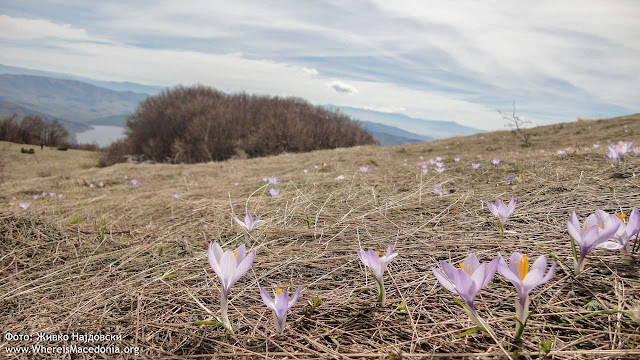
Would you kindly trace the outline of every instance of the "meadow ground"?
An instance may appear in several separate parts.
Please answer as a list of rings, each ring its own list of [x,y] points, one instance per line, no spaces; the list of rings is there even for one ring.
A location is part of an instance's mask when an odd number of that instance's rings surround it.
[[[542,358],[541,344],[550,344],[552,359],[640,358],[640,325],[628,312],[640,303],[640,260],[624,265],[618,252],[599,250],[590,253],[585,271],[576,279],[561,262],[553,279],[533,292],[532,304],[537,304],[521,343],[513,343],[515,290],[500,274],[475,299],[479,314],[496,330],[498,344],[484,332],[458,336],[474,326],[452,296],[437,282],[430,269],[442,260],[458,263],[473,251],[485,262],[517,250],[536,258],[547,250],[571,266],[572,262],[566,223],[572,210],[582,217],[598,209],[629,214],[632,207],[640,205],[640,158],[630,154],[624,174],[612,167],[605,156],[608,141],[640,140],[640,115],[601,121],[582,121],[533,129],[532,147],[523,147],[514,135],[505,131],[395,147],[372,146],[194,165],[124,164],[97,169],[95,152],[36,150],[36,155],[20,154],[21,145],[0,143],[4,166],[0,197],[0,327],[3,333],[1,348],[38,345],[61,346],[80,342],[34,338],[36,333],[55,335],[82,333],[122,335],[122,340],[98,342],[104,346],[139,347],[140,355],[118,355],[123,358],[241,358],[336,359],[396,358],[399,351],[408,358],[503,358],[516,351],[524,358]],[[243,216],[246,209],[266,220],[246,246],[258,251],[253,267],[231,290],[230,315],[236,331],[233,337],[217,326],[191,324],[196,321],[213,319],[188,293],[219,314],[220,286],[206,259],[209,241],[218,241],[226,250],[246,242],[242,229],[231,221],[233,216]],[[258,287],[305,287],[291,313],[283,336],[274,335],[272,314],[261,301]],[[399,254],[386,271],[387,306],[376,307],[376,284],[355,253],[360,248],[384,249],[392,243]],[[496,233],[493,217],[482,201],[513,197],[519,202],[502,238]],[[431,165],[427,175],[421,176],[419,158],[442,157],[447,169],[439,175]],[[263,177],[272,175],[281,180],[279,196],[272,198]],[[32,340],[7,340],[6,333],[34,335]],[[30,196],[44,192],[63,193],[63,198],[46,196],[33,200]],[[441,184],[450,193],[440,196],[432,194],[434,184]],[[522,182],[506,183],[506,176],[521,174]],[[115,355],[84,355],[64,358],[110,358]],[[33,202],[26,211],[16,205],[20,200]],[[483,164],[477,172],[471,168],[472,161]],[[555,151],[572,147],[562,158]],[[367,174],[358,170],[363,164],[371,167]],[[133,179],[140,180],[140,186],[125,185]],[[502,159],[499,166],[490,165],[493,158]],[[10,355],[14,358],[35,358],[31,355]],[[39,355],[43,358],[63,358],[55,355]]]

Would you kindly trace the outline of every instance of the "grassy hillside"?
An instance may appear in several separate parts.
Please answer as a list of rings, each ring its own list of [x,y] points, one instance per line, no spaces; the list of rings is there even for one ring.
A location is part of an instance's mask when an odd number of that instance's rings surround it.
[[[419,357],[503,357],[515,349],[526,358],[539,357],[541,343],[549,341],[554,359],[639,357],[640,325],[623,313],[638,305],[640,282],[638,262],[624,266],[618,251],[593,250],[583,274],[574,279],[570,269],[559,263],[557,273],[548,283],[532,292],[532,306],[537,303],[521,342],[513,345],[515,293],[511,284],[499,275],[476,298],[478,313],[495,329],[499,346],[485,333],[457,337],[474,326],[450,294],[437,282],[430,269],[441,260],[458,263],[472,251],[484,262],[516,250],[536,258],[546,249],[571,266],[572,262],[566,223],[572,210],[582,218],[597,209],[627,213],[640,202],[640,158],[630,155],[623,175],[608,163],[605,154],[608,141],[640,140],[640,114],[608,120],[567,123],[533,129],[532,147],[523,147],[511,132],[503,131],[393,147],[370,146],[192,165],[121,164],[108,168],[90,167],[97,154],[78,151],[36,151],[36,155],[19,154],[20,145],[5,144],[5,180],[0,189],[0,265],[5,275],[0,288],[0,327],[14,333],[70,333],[74,331],[122,335],[119,346],[140,346],[143,358],[201,358],[212,354],[222,358],[385,358],[392,350]],[[244,243],[258,252],[252,269],[230,290],[230,314],[237,334],[231,337],[218,327],[190,324],[212,318],[188,293],[219,316],[220,286],[206,259],[208,242],[217,240],[226,250]],[[290,312],[284,336],[274,336],[272,316],[260,299],[258,286],[283,287],[304,286],[300,299]],[[386,270],[387,306],[376,307],[376,284],[355,253],[360,247],[383,251],[391,243],[399,254]],[[493,217],[482,201],[513,196],[519,201],[502,239],[495,231]],[[265,220],[249,242],[231,219],[248,210]],[[420,176],[419,158],[442,157],[447,169],[439,175],[430,165],[428,175]],[[63,198],[46,197],[36,200],[24,211],[10,197],[23,201],[40,192],[63,193]],[[263,177],[272,175],[281,180],[278,197],[271,197]],[[506,176],[522,174],[522,182],[506,183]],[[448,193],[438,197],[431,192],[440,183]],[[141,186],[127,186],[131,179],[139,179]],[[308,302],[315,298],[322,299],[315,309]],[[476,173],[471,167],[472,161],[483,165]],[[493,158],[502,159],[499,166],[490,165]],[[371,166],[368,173],[359,172],[362,165]],[[562,158],[555,151],[570,148]]]

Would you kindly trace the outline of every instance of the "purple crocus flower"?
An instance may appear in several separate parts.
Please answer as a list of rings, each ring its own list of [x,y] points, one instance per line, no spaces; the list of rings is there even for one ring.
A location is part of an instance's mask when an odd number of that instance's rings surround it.
[[[594,143],[593,146],[593,148],[599,148],[600,146],[600,144],[598,143]]]
[[[444,190],[443,192],[443,185],[441,184],[435,184],[437,185],[433,185],[433,193],[436,195],[442,196],[445,192]]]
[[[277,185],[281,183],[282,182],[278,180],[277,177],[273,176],[274,177],[269,177],[267,178],[268,182],[272,184],[273,185]]]
[[[38,200],[39,195],[38,194],[34,194],[33,196],[32,194],[32,199],[36,200],[37,198]]]
[[[503,259],[498,266],[498,272],[513,284],[518,294],[518,299],[515,306],[517,323],[516,321],[515,339],[518,340],[521,336],[529,316],[530,292],[535,288],[549,281],[554,274],[556,269],[556,263],[553,262],[549,271],[547,273],[547,260],[544,255],[540,256],[529,268],[529,257],[515,251],[511,256],[509,264],[505,264]]]
[[[104,183],[103,182],[99,182],[98,185],[98,186],[102,188],[103,186],[104,188]]]
[[[262,180],[263,182],[267,182],[268,181],[268,177],[263,177]]]
[[[178,192],[174,192],[174,193],[173,197],[177,199],[181,199],[183,198],[183,194],[182,194]]]
[[[504,226],[510,216],[514,213],[517,202],[513,196],[507,205],[501,200],[497,198],[494,204],[486,200],[486,205],[493,215],[498,218],[500,226],[500,232],[502,233],[504,230]]]
[[[577,276],[584,269],[586,255],[593,249],[598,248],[613,250],[617,250],[624,247],[620,244],[613,241],[609,241],[617,232],[621,224],[612,219],[610,215],[601,210],[597,210],[594,214],[589,215],[584,221],[584,225],[581,224],[575,212],[573,210],[567,223],[568,231],[572,241],[574,257],[575,275]],[[575,247],[579,247],[579,252]]]
[[[47,192],[42,192],[41,196],[44,197],[47,195]]]
[[[493,160],[492,158],[492,163],[494,166],[498,166],[500,164],[501,160],[496,158],[494,158]]]
[[[31,202],[21,202],[20,201],[19,206],[25,210],[31,205]]]
[[[58,198],[63,198],[63,194],[58,194]]]
[[[455,157],[454,160],[456,162],[460,162],[461,159],[459,157]]]
[[[244,229],[249,234],[260,224],[265,222],[266,221],[260,220],[260,216],[253,218],[253,216],[247,211],[245,215],[245,220],[244,222],[239,219],[240,218],[234,217],[233,216],[233,221],[234,221]]]
[[[228,310],[228,295],[232,286],[251,268],[257,250],[253,250],[247,255],[245,252],[245,245],[240,245],[233,253],[230,250],[224,251],[218,243],[211,242],[208,249],[208,259],[210,266],[219,278],[222,287],[221,300],[221,309],[223,325],[233,334],[233,330],[229,321],[227,312]]]
[[[336,177],[335,180],[342,180],[346,177],[344,175],[340,175]]]
[[[445,167],[444,163],[440,162],[438,162],[437,161],[435,170],[439,173],[440,173],[444,172],[445,168]]]
[[[141,185],[140,181],[136,179],[132,179],[131,182],[131,186],[139,186]]]
[[[424,167],[423,165],[421,172],[422,170],[422,175],[427,175],[428,173],[428,169],[426,165]]]
[[[472,167],[474,170],[478,170],[481,166],[481,164],[479,163],[472,163]]]
[[[269,191],[272,197],[275,197],[279,195],[280,191],[279,189],[271,188]]]
[[[15,202],[17,199],[14,195],[11,199],[12,202]]]
[[[308,169],[304,169],[303,171],[306,175],[308,173]]]
[[[431,269],[437,280],[448,290],[453,294],[457,294],[463,299],[465,306],[465,310],[471,319],[475,324],[493,334],[491,329],[478,315],[474,303],[475,298],[481,289],[487,286],[493,279],[497,270],[501,257],[499,256],[489,263],[480,263],[476,255],[472,253],[463,261],[459,264],[459,268],[452,265],[444,261],[440,261],[440,271],[433,266]]]
[[[288,310],[297,302],[301,289],[299,286],[290,299],[286,290],[278,289],[273,299],[263,287],[260,287],[260,291],[261,297],[266,306],[273,311],[274,315],[276,331],[281,335],[286,325],[286,318]]]
[[[435,162],[439,162],[435,159],[431,158],[429,161],[430,165],[434,165],[437,163]]]
[[[640,146],[636,146],[638,147],[633,147],[632,149],[633,153],[637,156],[640,156]]]
[[[361,168],[360,166],[360,171],[364,173],[368,172],[370,168],[369,166],[362,166]]]
[[[359,249],[357,253],[360,259],[365,266],[368,267],[377,282],[379,286],[379,294],[378,299],[381,307],[383,307],[386,299],[383,282],[383,275],[385,270],[388,265],[399,253],[392,253],[393,249],[393,245],[389,245],[385,256],[380,257],[380,253],[370,248],[366,253],[363,249]]]
[[[631,250],[629,246],[630,240],[637,234],[640,229],[640,214],[635,206],[634,207],[629,218],[628,222],[625,222],[626,216],[624,213],[622,214],[611,215],[620,221],[620,226],[617,231],[613,237],[613,241],[614,240],[623,246],[621,250],[624,253],[629,254]],[[616,220],[612,218],[614,221]]]
[[[611,159],[612,157],[617,159],[619,161],[623,161],[626,154],[632,149],[633,145],[633,141],[628,142],[620,141],[615,145],[613,144],[609,145],[609,151],[606,155]],[[618,163],[615,160],[614,163]]]

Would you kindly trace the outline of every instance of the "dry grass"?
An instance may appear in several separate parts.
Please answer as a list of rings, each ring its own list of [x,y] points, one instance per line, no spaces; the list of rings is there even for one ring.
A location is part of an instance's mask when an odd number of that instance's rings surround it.
[[[459,338],[455,337],[473,326],[455,302],[437,282],[429,269],[441,260],[461,261],[472,250],[484,261],[516,250],[535,256],[543,254],[538,244],[567,262],[571,259],[565,222],[573,209],[583,217],[597,208],[626,212],[640,204],[640,158],[630,157],[626,175],[620,177],[604,156],[607,141],[640,139],[640,117],[603,121],[585,121],[534,129],[533,147],[523,149],[516,138],[507,131],[390,148],[365,147],[185,166],[120,164],[109,168],[82,168],[95,154],[71,150],[51,160],[52,177],[40,178],[32,167],[20,165],[19,152],[7,165],[9,175],[0,199],[0,267],[3,281],[0,287],[0,322],[3,332],[65,334],[76,332],[122,334],[123,340],[112,345],[141,347],[141,358],[279,358],[300,359],[386,358],[391,351],[400,350],[409,358],[460,357],[504,358],[504,352],[487,336],[479,333]],[[532,293],[538,306],[519,345],[510,344],[514,326],[512,285],[499,276],[481,293],[477,301],[479,313],[495,328],[502,348],[518,351],[525,358],[538,358],[541,341],[553,341],[551,356],[556,359],[591,358],[639,358],[640,325],[621,313],[602,313],[576,322],[572,320],[600,309],[629,310],[640,299],[639,265],[624,266],[615,252],[596,251],[590,255],[586,271],[575,280],[562,265],[550,283]],[[219,309],[219,284],[205,259],[208,241],[219,241],[227,248],[244,243],[244,236],[230,218],[245,212],[245,208],[265,219],[250,247],[258,249],[254,267],[231,290],[230,314],[236,327],[236,336],[229,336],[218,327],[190,325],[193,321],[210,319],[187,293],[187,289],[214,311]],[[268,287],[305,286],[300,302],[292,309],[284,337],[274,336],[271,314],[259,299],[258,284]],[[375,284],[355,255],[360,247],[384,248],[392,242],[400,254],[386,272],[387,306],[382,309],[375,307]],[[483,200],[515,196],[520,201],[503,240],[495,233],[490,212],[481,205]],[[43,191],[64,192],[64,199],[36,199],[26,212],[8,201],[12,195],[22,199]],[[444,157],[447,169],[442,175],[432,170],[420,180],[417,157]],[[283,180],[279,197],[271,198],[261,178],[272,174]],[[431,193],[432,185],[440,183],[453,192],[438,198]],[[319,307],[306,316],[303,308],[315,297],[323,299]],[[521,172],[524,182],[508,186],[503,179]],[[562,159],[554,151],[569,146],[579,148]],[[141,180],[141,187],[124,186],[125,176]],[[478,154],[483,167],[475,174],[470,166]],[[101,190],[85,186],[84,182],[106,184]],[[494,156],[504,161],[498,168],[489,164]],[[360,165],[371,165],[370,173],[360,173]],[[3,340],[2,347],[26,344]],[[602,148],[583,151],[599,140]],[[183,200],[172,198],[175,190],[185,195]],[[462,162],[454,163],[453,156],[462,156]],[[342,173],[346,180],[333,180]]]

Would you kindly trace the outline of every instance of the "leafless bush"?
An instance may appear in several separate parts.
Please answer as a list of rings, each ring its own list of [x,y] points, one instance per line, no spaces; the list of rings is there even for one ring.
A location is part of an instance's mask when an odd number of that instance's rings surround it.
[[[18,143],[38,145],[42,144],[48,146],[58,146],[64,143],[69,134],[63,125],[57,119],[47,122],[38,116],[25,116],[19,123],[17,120],[17,115],[12,116],[0,121],[0,140]]]
[[[229,95],[205,86],[177,87],[143,101],[127,121],[128,131],[127,142],[133,155],[144,155],[153,161],[190,163],[225,160],[239,154],[244,154],[248,157],[266,156],[285,152],[300,152],[375,143],[372,136],[344,115],[314,106],[299,98],[285,98],[239,94]]]
[[[104,150],[102,155],[98,161],[98,167],[105,167],[113,165],[118,163],[122,163],[127,161],[126,155],[130,153],[130,148],[128,144],[124,139],[120,139],[112,144]]]
[[[507,127],[510,128],[513,134],[520,139],[524,146],[531,146],[530,139],[531,133],[525,128],[532,124],[531,121],[527,120],[516,115],[515,102],[513,104],[513,109],[511,114],[505,113],[499,110],[498,111],[504,120],[508,122]]]

